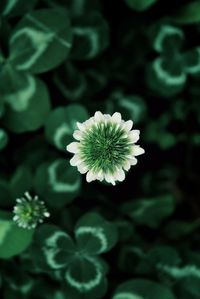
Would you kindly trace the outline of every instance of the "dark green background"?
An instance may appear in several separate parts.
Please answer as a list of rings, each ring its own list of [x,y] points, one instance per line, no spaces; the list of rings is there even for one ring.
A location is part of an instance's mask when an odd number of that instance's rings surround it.
[[[17,243],[28,238],[23,231],[14,231],[4,238],[3,216],[0,217],[0,285],[4,299],[45,298],[51,299],[112,298],[121,292],[140,295],[143,299],[200,299],[200,263],[199,244],[200,210],[199,197],[200,94],[200,1],[158,1],[132,0],[103,1],[84,0],[82,10],[78,11],[76,4],[79,0],[46,0],[32,1],[18,0],[10,11],[6,12],[7,7],[12,1],[0,0],[0,210],[8,212],[8,221],[12,224],[12,211],[17,197],[22,197],[25,191],[39,195],[46,203],[51,215],[46,223],[55,225],[73,238],[77,221],[88,212],[95,212],[113,224],[107,235],[111,243],[108,252],[99,257],[104,279],[102,293],[96,288],[92,293],[76,292],[63,281],[63,270],[56,276],[54,269],[50,269],[41,260],[41,251],[46,235],[42,235],[43,241],[36,241],[42,228],[37,228],[25,251],[21,247],[17,253],[8,251]],[[134,128],[141,130],[139,143],[145,150],[145,154],[138,158],[138,164],[128,172],[125,181],[114,186],[98,182],[86,183],[85,176],[81,176],[69,163],[70,155],[64,148],[73,140],[72,136],[77,120],[82,122],[99,110],[106,113],[120,112],[125,120],[133,119]],[[185,80],[181,84],[167,83],[158,76],[153,66],[158,59],[163,59],[162,69],[169,78],[184,76]],[[163,39],[161,50],[155,49],[155,40],[165,26],[169,26],[180,33],[166,35]],[[43,37],[34,43],[25,34],[13,39],[18,33],[27,28],[35,29]],[[50,42],[33,66],[21,69],[43,47],[45,38]],[[22,93],[29,84],[34,81],[35,91],[29,99]],[[55,190],[58,183],[77,186],[71,192],[69,188],[61,192]],[[58,182],[52,186],[48,172],[52,165]],[[63,124],[66,130],[57,144],[55,140],[56,133]],[[93,273],[88,269],[83,274],[83,281]],[[77,28],[86,30],[82,36],[76,34]],[[85,224],[92,223],[86,214]],[[40,26],[32,22],[31,18],[40,22]],[[64,245],[57,245],[62,252]],[[98,41],[95,45],[92,36]]]

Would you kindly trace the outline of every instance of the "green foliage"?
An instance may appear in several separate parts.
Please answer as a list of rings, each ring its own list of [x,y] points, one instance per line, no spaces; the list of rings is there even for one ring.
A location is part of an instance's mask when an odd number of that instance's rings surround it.
[[[6,148],[6,146],[8,142],[8,136],[5,130],[4,129],[0,129],[0,150],[2,150],[5,146]]]
[[[0,214],[0,258],[7,259],[8,259],[24,251],[30,244],[32,240],[33,230],[30,231],[24,230],[16,226],[14,222],[12,220],[12,214],[1,211]]]
[[[174,19],[177,22],[181,24],[189,24],[198,23],[200,20],[200,3],[198,0],[196,1],[192,1],[188,3],[182,7],[181,8],[175,16]]]
[[[48,114],[50,110],[50,101],[47,88],[45,84],[40,80],[28,75],[26,76],[22,73],[16,73],[16,78],[14,73],[12,70],[12,77],[9,76],[8,83],[4,77],[3,82],[9,86],[12,84],[9,79],[11,79],[11,82],[16,82],[12,85],[16,87],[14,87],[14,94],[5,94],[4,98],[7,103],[7,108],[6,113],[3,118],[3,122],[4,126],[13,132],[17,133],[21,133],[29,131],[33,131],[39,128],[43,125]],[[15,93],[19,96],[16,99]],[[23,86],[17,86],[18,84]]]
[[[79,71],[74,65],[68,62],[67,62],[60,67],[56,73],[54,79],[55,84],[65,98],[71,101],[75,101],[83,99],[83,97],[87,95],[88,89],[87,91],[88,86],[87,81],[84,74]]]
[[[128,6],[129,6],[133,9],[137,11],[142,11],[147,9],[157,1],[158,0],[125,0]]]
[[[88,119],[89,115],[86,109],[82,106],[78,104],[71,104],[73,105],[69,105],[66,107],[60,107],[52,111],[49,116],[46,122],[45,127],[45,135],[48,141],[60,150],[65,151],[66,149],[66,145],[73,141],[73,133],[76,128],[76,122],[82,122]]]
[[[1,299],[200,299],[200,267],[199,238],[200,218],[199,189],[200,103],[200,0],[173,1],[163,0],[126,0],[120,1],[92,0],[0,0],[0,285]],[[119,111],[125,121],[133,120],[133,129],[140,130],[140,143],[145,152],[138,163],[129,170],[124,181],[112,186],[99,182],[88,183],[78,170],[70,165],[71,154],[66,151],[66,146],[74,141],[73,134],[77,127],[77,122],[82,123],[94,115],[96,111],[111,115]],[[41,199],[50,215],[33,230],[20,228],[13,220],[13,210],[17,204],[16,199],[22,198],[25,192],[30,192],[32,197]],[[96,153],[100,143],[99,135],[89,141]],[[29,204],[23,215],[27,220],[30,215]],[[84,172],[84,167],[79,165],[78,169]],[[103,148],[97,152],[102,157]],[[106,138],[111,132],[105,132]],[[74,161],[79,163],[77,156]]]
[[[17,70],[24,71],[28,71],[32,73],[42,73],[54,68],[62,62],[66,58],[70,48],[71,48],[71,34],[70,25],[68,19],[67,11],[59,9],[46,9],[42,10],[38,10],[27,15],[19,22],[10,38],[10,52],[9,61]]]
[[[97,256],[109,250],[117,243],[117,232],[115,226],[102,218],[101,216],[95,213],[88,213],[80,218],[74,229],[75,241],[66,233],[55,226],[49,225],[45,225],[38,230],[35,236],[35,242],[33,250],[33,255],[36,265],[40,264],[41,269],[45,270],[49,268],[59,271],[62,270],[59,274],[63,277],[65,287],[74,299],[82,295],[86,298],[92,298],[93,295],[96,298],[102,297],[106,290],[106,276],[107,268],[103,260],[102,260]]]
[[[16,198],[21,196],[24,192],[24,190],[28,190],[31,188],[32,184],[32,174],[30,168],[22,164],[18,167],[16,169],[10,178],[6,179],[5,178],[0,180],[0,195],[1,193],[0,202],[0,207],[11,207],[14,205]]]
[[[61,207],[72,201],[80,192],[81,182],[80,174],[73,168],[69,166],[67,160],[62,159],[58,159],[48,163],[43,163],[37,170],[34,180],[34,186],[36,191],[41,197],[45,196],[48,203],[52,206],[57,207]]]
[[[160,196],[156,198],[139,199],[130,202],[126,202],[122,207],[123,211],[127,214],[138,224],[142,225],[146,225],[153,228],[158,227],[163,220],[168,217],[174,212],[175,208],[175,202],[174,198],[170,195],[166,194],[167,195]]]
[[[111,96],[107,104],[107,109],[109,114],[113,113],[117,110],[121,111],[122,114],[125,119],[133,119],[136,124],[143,121],[146,116],[147,110],[146,104],[144,100],[140,96],[134,95],[127,95],[120,91],[121,90],[116,90]]]
[[[182,52],[182,46],[184,39],[184,34],[181,29],[168,24],[163,23],[158,27],[157,25],[149,31],[151,32],[150,36],[154,36],[152,40],[154,49],[161,55],[151,63],[147,69],[147,82],[152,89],[156,91],[161,95],[167,97],[172,96],[182,91],[186,83],[188,75],[192,75],[199,74],[200,70],[200,51],[199,46],[193,49],[188,51]]]
[[[73,45],[70,57],[73,59],[92,59],[98,55],[108,46],[109,38],[108,26],[106,22],[100,14],[96,12],[92,12],[88,14],[75,19],[72,26],[73,38]]]
[[[137,280],[131,280],[124,283],[118,287],[112,299],[124,299],[122,298],[141,299],[145,298],[149,299],[159,299],[161,293],[163,299],[175,299],[174,295],[171,292],[168,288],[152,281],[143,279],[139,280],[135,279]]]
[[[2,0],[0,6],[0,15],[11,17],[16,17],[14,16],[22,15],[26,12],[33,8],[36,4],[37,0],[31,0],[26,2],[26,3],[22,0],[12,0],[10,1]]]

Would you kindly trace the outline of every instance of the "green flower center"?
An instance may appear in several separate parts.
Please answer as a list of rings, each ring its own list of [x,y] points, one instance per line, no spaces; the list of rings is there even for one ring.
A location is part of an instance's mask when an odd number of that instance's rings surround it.
[[[81,142],[80,148],[81,158],[90,170],[97,172],[101,170],[105,173],[111,173],[115,172],[116,168],[122,166],[127,159],[127,155],[129,155],[131,151],[131,144],[130,140],[125,131],[116,124],[109,122],[107,123],[103,122],[99,123],[99,124],[92,126],[86,134]]]
[[[36,224],[41,220],[44,218],[44,214],[46,211],[46,209],[44,205],[38,201],[34,201],[30,202],[29,201],[25,202],[22,202],[19,207],[17,213],[19,217],[20,221],[24,222],[25,223],[29,226],[30,225]]]

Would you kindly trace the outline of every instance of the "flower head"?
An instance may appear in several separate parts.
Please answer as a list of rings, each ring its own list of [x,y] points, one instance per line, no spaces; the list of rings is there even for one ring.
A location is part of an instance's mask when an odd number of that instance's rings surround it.
[[[45,206],[45,204],[43,201],[39,200],[37,195],[32,198],[28,192],[26,192],[23,197],[16,200],[16,204],[13,211],[14,215],[13,219],[18,225],[20,227],[28,229],[32,229],[36,227],[38,223],[42,223],[44,218],[50,216],[50,214]]]
[[[137,162],[136,156],[144,153],[144,150],[140,146],[135,144],[139,139],[140,130],[132,130],[133,123],[131,120],[125,121],[121,119],[121,114],[117,112],[112,115],[104,114],[98,111],[95,115],[83,123],[76,122],[79,130],[75,130],[73,136],[78,142],[72,142],[67,147],[67,151],[75,154],[69,163],[73,166],[77,166],[80,173],[87,173],[86,178],[87,182],[90,182],[94,180],[105,181],[114,185],[116,181],[123,181],[125,178],[125,174],[124,170],[127,171],[130,169],[131,165],[135,165]]]

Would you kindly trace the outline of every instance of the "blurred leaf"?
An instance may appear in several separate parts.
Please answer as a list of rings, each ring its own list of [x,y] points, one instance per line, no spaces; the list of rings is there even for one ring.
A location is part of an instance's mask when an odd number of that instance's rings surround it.
[[[56,85],[64,97],[70,101],[75,101],[79,100],[84,96],[87,91],[87,82],[85,77],[83,73],[74,67],[74,65],[69,63],[64,63],[58,70],[54,77],[54,81]]]
[[[6,207],[13,203],[12,197],[10,191],[9,184],[6,180],[0,179],[0,207]]]
[[[26,271],[25,273],[25,269],[22,267],[18,267],[18,264],[13,260],[9,260],[11,261],[7,261],[4,267],[4,278],[6,282],[12,290],[19,292],[22,295],[20,296],[28,295],[28,294],[31,290],[34,283],[34,281]],[[18,268],[18,271],[16,271],[16,268]]]
[[[166,194],[166,195],[159,196],[154,198],[147,198],[135,200],[126,203],[122,205],[122,208],[125,213],[134,220],[137,224],[142,225],[146,225],[152,228],[154,228],[158,227],[163,220],[167,218],[174,212],[175,208],[175,200],[172,195],[170,195]]]
[[[0,151],[6,147],[8,143],[8,136],[5,130],[0,128]]]
[[[189,234],[191,234],[197,229],[200,227],[200,219],[196,219],[195,221],[189,222],[177,220],[172,221],[167,224],[165,228],[165,232],[168,237],[168,238],[177,240],[183,238]]]
[[[28,230],[20,228],[15,224],[11,218],[13,216],[9,213],[5,213],[7,212],[0,211],[0,258],[7,259],[19,254],[25,250],[30,244],[32,240],[33,230]]]
[[[106,221],[102,217],[95,213],[88,213],[81,218],[78,222],[75,228],[75,235],[77,240],[78,246],[88,254],[100,254],[110,250],[117,242],[117,231],[115,225]]]
[[[4,77],[1,77],[3,83],[5,87],[1,86],[3,94],[3,97],[7,104],[7,108],[5,113],[3,117],[3,122],[6,127],[13,132],[18,133],[37,130],[39,128],[43,125],[50,110],[50,101],[48,91],[46,85],[42,81],[31,76],[26,74],[17,72],[9,67],[1,75]]]
[[[2,117],[5,111],[5,109],[3,101],[1,102],[0,103],[0,119]]]
[[[72,50],[70,53],[70,57],[73,59],[93,59],[108,47],[109,41],[109,30],[108,25],[105,19],[97,12],[93,12],[88,14],[87,14],[74,20],[72,28],[73,36],[73,45]]]
[[[70,266],[65,275],[65,279],[67,284],[66,289],[69,296],[73,299],[83,298],[90,299],[96,298],[97,299],[103,297],[105,293],[107,288],[107,284],[106,280],[104,276],[104,270],[99,260],[93,257],[82,256],[75,260]]]
[[[125,0],[125,1],[129,7],[137,11],[142,11],[147,9],[159,0]]]
[[[51,206],[60,208],[68,204],[74,199],[78,196],[81,186],[81,177],[79,173],[74,168],[70,166],[68,160],[59,159],[49,163],[45,163],[40,166],[37,170],[34,180],[34,184],[36,192],[39,195],[43,198],[44,197],[49,205]]]
[[[173,55],[179,54],[177,53],[181,51],[181,50],[183,46],[185,37],[183,32],[182,29],[172,25],[164,20],[159,21],[161,22],[155,23],[150,27],[150,28],[148,33],[150,41],[152,44],[155,51],[159,53],[163,53],[169,57],[170,59],[170,54]],[[172,60],[176,57],[171,56]]]
[[[200,72],[200,47],[197,47],[185,53],[184,53],[183,57],[186,71],[190,74],[193,75],[199,74]]]
[[[81,2],[78,0],[61,0],[63,3],[64,6],[65,4],[70,11],[73,18],[79,16],[84,15],[90,11],[94,11],[102,9],[101,8],[99,0],[84,0]],[[57,3],[57,0],[56,1]]]
[[[26,12],[32,9],[35,5],[37,1],[38,0],[31,0],[24,2],[24,0],[1,0],[0,7],[0,15],[13,17],[15,16],[22,15]]]
[[[157,272],[157,275],[161,278],[165,278],[165,280],[167,279],[165,276],[166,272],[163,272],[163,268],[167,267],[168,268],[180,265],[182,261],[179,255],[177,250],[172,247],[164,245],[157,245],[147,251],[144,259],[141,259],[141,260],[137,268],[138,272],[144,274],[149,273],[149,275],[153,275],[153,273]]]
[[[0,82],[0,90],[2,99],[14,110],[17,111],[21,111],[26,110],[29,103],[29,100],[33,97],[36,92],[36,79],[30,75],[16,71],[8,62],[6,62],[1,69],[0,76],[1,81]]]
[[[150,119],[147,127],[146,125],[146,128],[144,132],[144,138],[146,142],[152,142],[157,144],[162,150],[166,150],[171,148],[177,144],[179,140],[179,138],[173,133],[168,130],[168,126],[170,125],[171,119],[171,115],[167,113],[163,113],[162,115],[155,120],[156,119],[151,120]]]
[[[35,251],[33,250],[34,260],[42,266],[45,272],[45,263],[51,268],[59,270],[59,269],[63,269],[63,277],[66,283],[65,287],[70,298],[79,298],[79,296],[84,294],[84,298],[99,298],[103,296],[107,287],[105,276],[107,268],[103,260],[99,259],[94,255],[100,254],[110,249],[116,241],[116,233],[113,226],[97,214],[91,213],[83,216],[78,222],[75,228],[75,236],[78,244],[74,244],[74,243],[69,235],[62,231],[57,227],[50,225],[45,225],[37,230],[35,237]],[[102,231],[97,231],[101,224]],[[95,234],[91,233],[91,228]]]
[[[187,78],[183,67],[180,63],[180,61],[176,63],[174,60],[170,59],[166,59],[162,57],[160,57],[156,59],[147,67],[146,72],[146,79],[147,83],[151,89],[158,93],[162,96],[166,97],[170,97],[175,95],[181,92],[186,82]]]
[[[191,1],[188,3],[182,6],[181,7],[178,12],[173,18],[175,21],[181,24],[194,24],[199,22],[200,20],[200,3],[198,0],[196,1]]]
[[[82,122],[88,119],[89,115],[86,109],[82,105],[78,104],[72,104],[65,107],[59,107],[52,111],[46,121],[45,130],[45,135],[48,141],[52,144],[56,146],[59,150],[66,151],[66,147],[69,143],[73,141],[73,133],[76,128],[76,123],[78,122]]]
[[[181,29],[165,22],[161,22],[152,26],[149,31],[150,41],[153,45],[156,52],[161,54],[151,62],[149,64],[146,69],[146,81],[150,88],[161,95],[165,97],[176,95],[178,93],[183,89],[187,79],[187,73],[185,68],[184,61],[182,54],[182,47],[184,40],[184,33]]]
[[[178,298],[185,299],[189,299],[187,298],[194,299],[199,299],[200,289],[200,277],[194,277],[190,276],[192,277],[186,277],[180,280],[176,285],[176,290]]]
[[[71,238],[68,234],[61,230],[57,227],[52,225],[44,225],[37,229],[34,240],[35,244],[38,248],[34,257],[36,261],[40,263],[40,266],[45,263],[52,269],[60,269],[64,268],[71,262],[75,252],[75,247],[73,242]]]
[[[147,259],[153,264],[158,267],[165,265],[169,266],[176,266],[180,264],[181,263],[181,259],[176,249],[172,247],[164,245],[157,245],[150,249],[147,254]]]
[[[175,299],[175,297],[171,291],[170,290],[170,289],[163,285],[153,281],[145,279],[137,279],[133,280],[130,280],[126,282],[125,282],[119,286],[112,297],[112,299],[122,299],[126,298],[141,299],[160,299],[160,295],[162,294],[162,299]]]
[[[140,264],[142,259],[144,266],[145,264],[145,274],[148,273],[149,273],[149,265],[147,260],[146,259],[146,255],[140,247],[128,245],[124,245],[126,246],[122,246],[120,252],[118,262],[120,270],[121,271],[127,273],[132,273],[141,274],[141,272],[143,273],[143,268],[142,266],[142,271],[141,270]],[[129,266],[132,265],[134,266]],[[138,269],[139,266],[140,268]]]
[[[117,228],[118,233],[118,237],[119,241],[129,241],[127,240],[132,239],[133,235],[135,235],[135,229],[134,225],[130,225],[130,223],[129,222],[125,220],[120,220],[122,221],[118,220],[120,221],[115,221],[115,224]]]
[[[133,122],[137,124],[145,119],[147,112],[147,107],[145,101],[140,96],[134,95],[127,95],[120,91],[117,91],[113,92],[109,101],[107,104],[108,113],[111,114],[115,112],[116,111],[120,111],[124,119],[129,119],[133,120]]]
[[[25,166],[22,165],[17,168],[11,179],[10,184],[10,190],[13,198],[16,198],[22,196],[25,192],[30,190],[32,187],[32,175],[30,171],[30,169]]]
[[[66,9],[44,9],[40,10],[34,11],[24,16],[24,17],[18,24],[10,39],[10,53],[9,60],[16,69],[20,71],[28,71],[32,73],[40,73],[45,72],[59,65],[67,56],[71,47],[71,32],[68,15]]]

